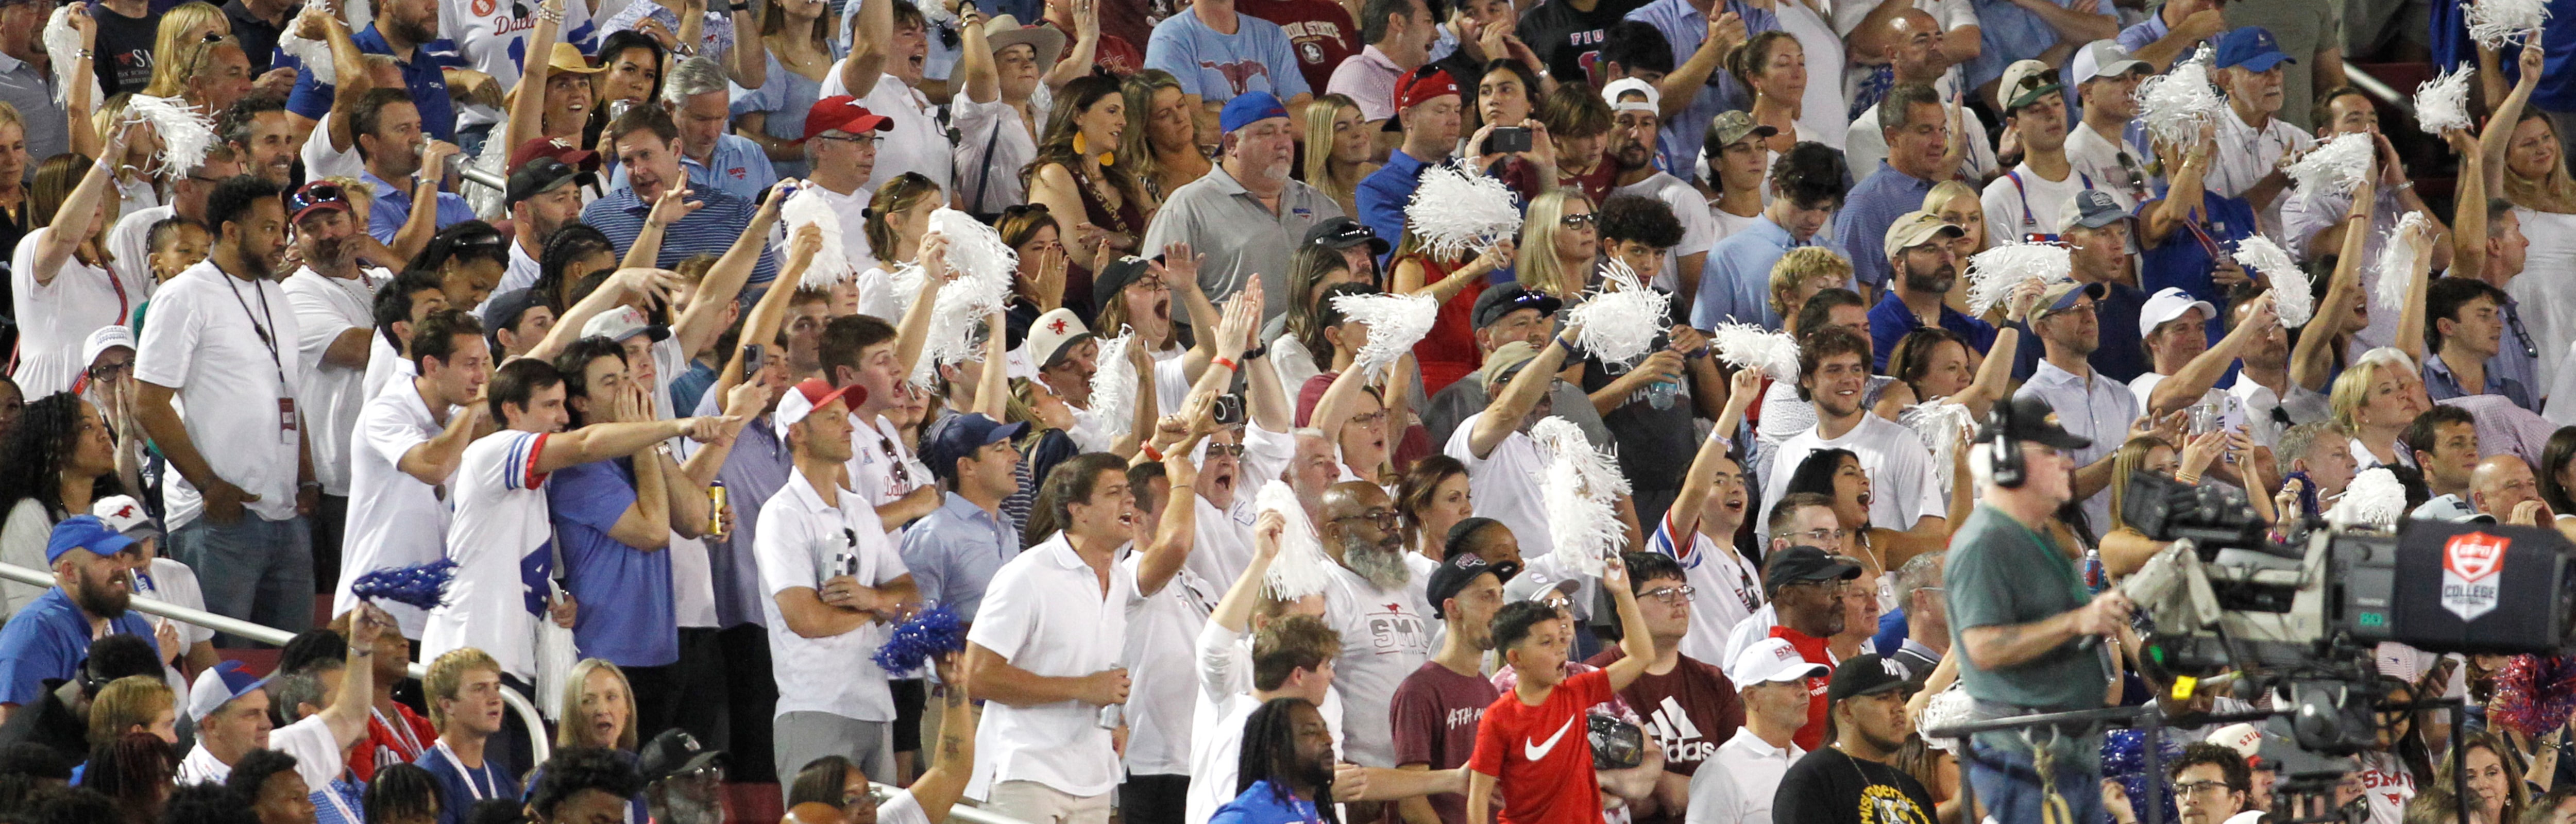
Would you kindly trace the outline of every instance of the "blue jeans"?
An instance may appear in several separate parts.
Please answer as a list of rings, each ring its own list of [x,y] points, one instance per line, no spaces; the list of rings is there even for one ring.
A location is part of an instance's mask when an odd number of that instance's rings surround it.
[[[191,567],[198,577],[208,611],[297,634],[313,625],[314,603],[313,566],[309,527],[302,517],[272,522],[247,511],[235,523],[221,526],[202,516],[171,532],[168,537],[169,554]],[[227,634],[218,634],[216,645],[231,648],[253,646],[250,641]]]
[[[1996,748],[1983,741],[1972,741],[1972,755],[1964,765],[1976,801],[1984,806],[1992,821],[2034,824],[2046,823],[2040,782],[2027,750]],[[2064,739],[2052,749],[2060,754],[2051,768],[2053,783],[2067,806],[2069,824],[2092,824],[2106,820],[2100,796],[2099,735]]]

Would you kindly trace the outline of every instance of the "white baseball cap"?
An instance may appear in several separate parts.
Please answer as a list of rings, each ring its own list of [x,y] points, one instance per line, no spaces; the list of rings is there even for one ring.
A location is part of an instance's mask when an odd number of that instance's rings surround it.
[[[2157,327],[2181,317],[2189,310],[2196,307],[2202,311],[2205,319],[2213,319],[2218,317],[2214,306],[2209,302],[2197,299],[2180,287],[2167,287],[2157,292],[2146,301],[2139,316],[2139,330],[2142,337],[2152,335]]]
[[[1808,662],[1788,640],[1780,638],[1766,638],[1748,647],[1737,655],[1726,670],[1727,678],[1739,687],[1763,683],[1795,681],[1828,675],[1830,671],[1825,665]]]
[[[96,363],[98,357],[113,348],[123,348],[133,350],[137,348],[137,340],[133,330],[122,324],[112,324],[94,329],[85,340],[79,368],[86,370]]]
[[[1024,346],[1029,362],[1041,370],[1053,365],[1061,354],[1082,341],[1095,336],[1078,315],[1068,308],[1059,308],[1041,315],[1031,324]]]
[[[1602,91],[1604,99],[1614,112],[1633,110],[1659,114],[1660,95],[1654,85],[1638,78],[1624,78],[1607,84]],[[1643,94],[1643,102],[1621,99],[1629,93]]]
[[[583,326],[582,337],[604,337],[620,343],[638,334],[648,335],[652,341],[658,342],[669,337],[669,329],[652,325],[642,311],[632,306],[623,306],[598,314],[591,319]]]
[[[100,519],[108,528],[137,541],[159,537],[163,534],[159,525],[138,500],[131,496],[118,495],[101,498],[94,503],[90,514]]]

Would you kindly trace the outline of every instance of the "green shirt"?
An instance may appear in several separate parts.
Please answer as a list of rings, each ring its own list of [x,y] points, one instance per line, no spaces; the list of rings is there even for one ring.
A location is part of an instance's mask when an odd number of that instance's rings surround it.
[[[1959,678],[1971,697],[1977,700],[2054,711],[2103,707],[2111,674],[2101,647],[2086,649],[2072,641],[2015,666],[1990,671],[1977,667],[1965,653],[1965,632],[1972,628],[2033,623],[2084,606],[2091,599],[2076,568],[2050,537],[2034,531],[1992,505],[1980,503],[1953,536],[1943,572],[1954,650],[1960,650]]]

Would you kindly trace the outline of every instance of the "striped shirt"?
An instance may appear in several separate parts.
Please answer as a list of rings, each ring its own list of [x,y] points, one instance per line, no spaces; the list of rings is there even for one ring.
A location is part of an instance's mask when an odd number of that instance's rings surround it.
[[[667,228],[655,264],[670,269],[686,258],[703,253],[722,255],[746,232],[755,210],[751,202],[716,189],[697,189],[694,199],[706,204]],[[651,204],[637,196],[631,188],[621,186],[584,208],[581,221],[599,229],[610,238],[622,255],[631,247],[644,226]],[[764,249],[747,284],[752,287],[766,286],[776,278],[775,257]]]

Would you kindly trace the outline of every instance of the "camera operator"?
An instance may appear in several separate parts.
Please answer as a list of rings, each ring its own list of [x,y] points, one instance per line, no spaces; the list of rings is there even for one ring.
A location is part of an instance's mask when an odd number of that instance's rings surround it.
[[[1960,676],[1980,719],[2103,707],[2114,671],[2108,658],[2117,648],[2098,644],[2097,636],[2116,636],[2126,625],[2132,604],[2115,589],[2090,597],[2071,555],[2049,535],[2056,511],[2073,497],[2074,461],[2066,452],[2090,447],[2090,441],[2063,430],[2047,402],[2025,395],[1999,407],[1980,432],[1969,461],[1980,503],[1952,538],[1946,569],[1947,613],[1961,657]],[[2098,729],[2072,726],[1982,733],[1974,738],[1972,755],[1963,766],[1979,800],[2001,821],[2039,821],[2049,802],[2041,781],[2051,784],[2076,822],[2102,818]],[[2046,775],[2034,770],[2034,753],[2025,733],[2045,749]]]

